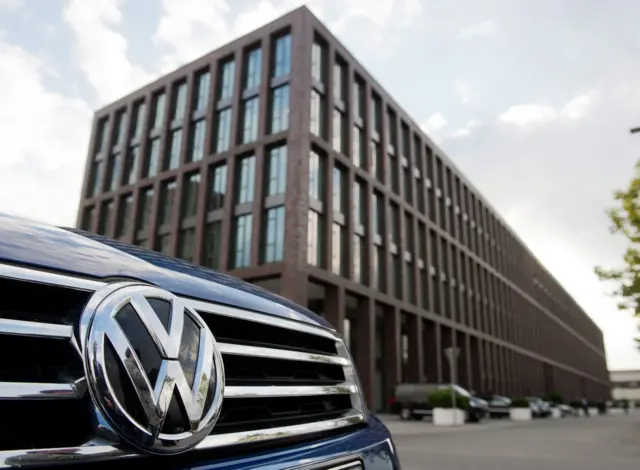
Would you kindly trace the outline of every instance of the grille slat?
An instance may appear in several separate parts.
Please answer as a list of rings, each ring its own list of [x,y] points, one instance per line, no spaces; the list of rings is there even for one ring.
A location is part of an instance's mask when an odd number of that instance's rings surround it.
[[[95,290],[105,287],[107,283],[0,264],[0,294],[10,300],[0,307],[0,417],[0,467],[17,463],[26,466],[131,456],[110,445],[95,445],[95,439],[105,438],[96,434],[93,403],[88,393],[76,334],[81,312]],[[254,443],[331,431],[363,422],[365,418],[353,369],[343,344],[334,332],[312,325],[240,309],[182,298],[188,306],[197,310],[212,330],[224,362],[226,380],[222,414],[212,434],[196,447],[203,449]],[[27,428],[29,424],[39,420],[47,415],[48,428]],[[30,298],[22,303],[20,298]]]

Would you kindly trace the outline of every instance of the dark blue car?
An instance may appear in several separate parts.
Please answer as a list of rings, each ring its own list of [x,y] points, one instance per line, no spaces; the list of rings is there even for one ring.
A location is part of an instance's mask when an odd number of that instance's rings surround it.
[[[311,470],[400,469],[389,431],[366,408],[353,362],[341,338],[322,318],[282,298],[234,278],[149,251],[76,230],[49,227],[0,214],[0,468],[57,465],[105,469],[132,464],[147,468],[174,469],[306,469]]]

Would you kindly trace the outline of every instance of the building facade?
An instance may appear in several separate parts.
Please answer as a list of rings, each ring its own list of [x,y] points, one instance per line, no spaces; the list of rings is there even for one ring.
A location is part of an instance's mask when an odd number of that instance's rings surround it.
[[[96,112],[78,218],[79,227],[230,273],[283,295],[326,317],[348,340],[371,409],[384,409],[398,381],[448,381],[454,371],[457,382],[476,391],[540,395],[556,390],[567,396],[609,397],[609,382],[601,331],[509,228],[460,171],[312,13],[303,7],[165,76]],[[445,352],[449,347],[458,352],[453,371]]]
[[[612,398],[616,401],[628,400],[632,406],[640,407],[640,370],[619,370],[619,371],[610,371],[610,378],[612,385]]]

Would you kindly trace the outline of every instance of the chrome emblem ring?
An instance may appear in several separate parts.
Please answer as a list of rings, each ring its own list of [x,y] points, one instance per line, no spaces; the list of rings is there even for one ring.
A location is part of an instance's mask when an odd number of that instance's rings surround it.
[[[144,452],[154,454],[176,454],[193,448],[210,433],[220,413],[224,388],[224,371],[222,359],[212,333],[202,318],[180,298],[162,289],[151,286],[131,283],[119,283],[110,285],[95,293],[88,303],[81,317],[80,333],[87,383],[94,403],[119,436],[131,445]]]

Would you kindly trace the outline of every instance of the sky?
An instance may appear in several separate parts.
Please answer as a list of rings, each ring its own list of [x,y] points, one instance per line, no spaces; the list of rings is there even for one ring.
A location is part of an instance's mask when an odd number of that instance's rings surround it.
[[[610,234],[605,211],[612,203],[612,192],[630,181],[634,162],[640,157],[640,135],[629,135],[629,129],[640,125],[640,28],[640,2],[633,0],[455,0],[145,0],[0,0],[0,210],[59,225],[74,225],[94,110],[171,70],[306,3],[464,173],[604,332],[610,369],[640,368],[640,352],[632,345],[637,326],[628,314],[618,312],[606,286],[593,275],[593,265],[618,266],[625,241]]]

